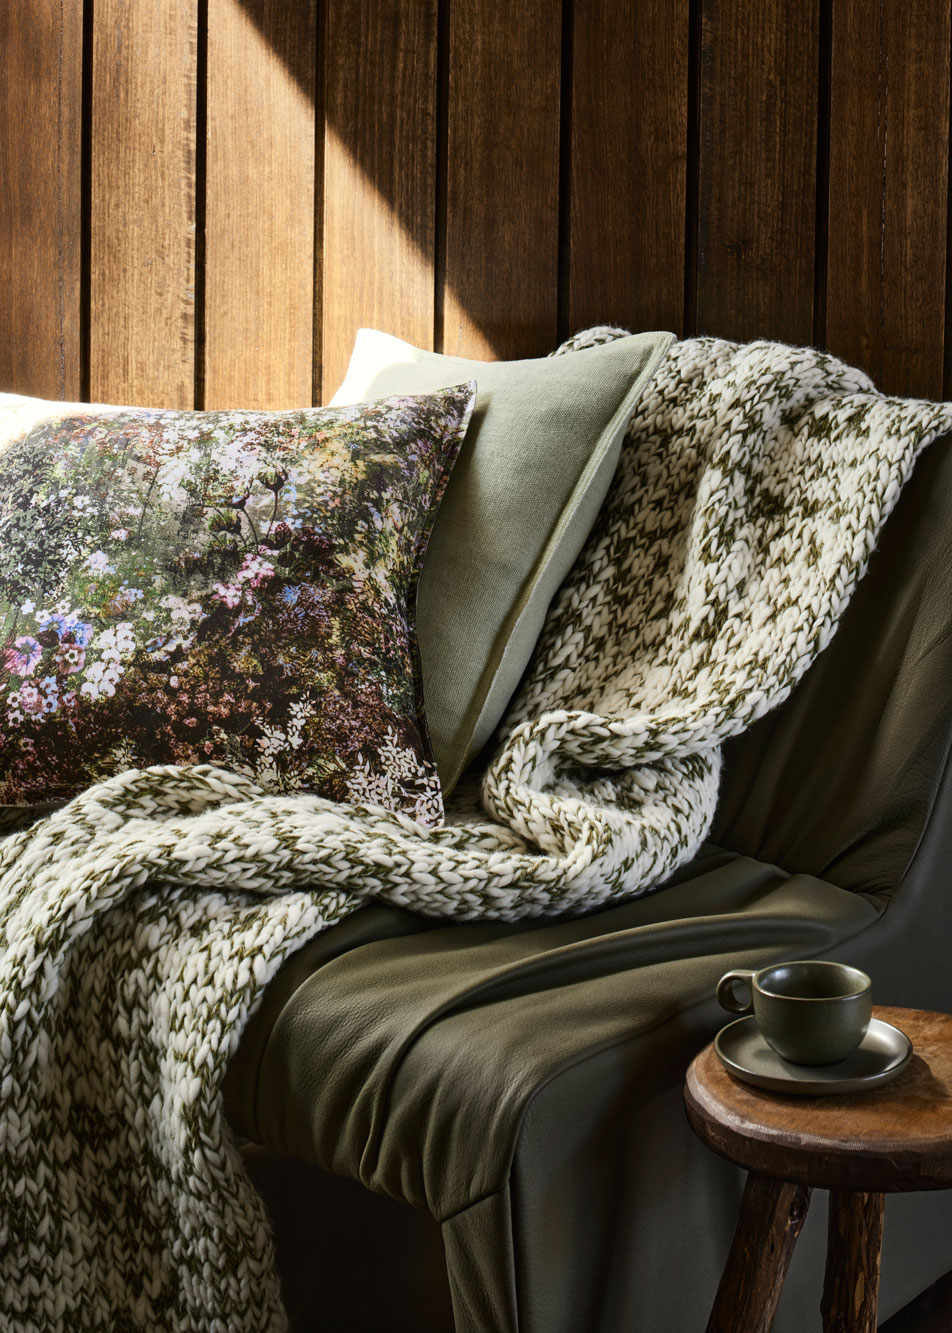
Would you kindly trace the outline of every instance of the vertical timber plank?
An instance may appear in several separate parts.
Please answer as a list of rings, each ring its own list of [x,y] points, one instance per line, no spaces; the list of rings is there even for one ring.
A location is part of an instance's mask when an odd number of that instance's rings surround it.
[[[92,400],[178,408],[194,405],[194,295],[197,0],[94,0],[91,156],[90,277],[90,393]]]
[[[446,247],[443,341],[444,352],[487,359],[532,356],[552,350],[557,336],[561,5],[521,0],[451,0],[450,25]]]
[[[0,390],[74,401],[80,397],[80,248],[81,189],[82,5],[54,0],[30,0],[29,5],[7,2],[0,5],[0,49],[3,53],[3,73],[0,84]]]
[[[697,316],[698,331],[741,340],[767,336],[795,343],[811,343],[813,330],[819,26],[819,0],[756,0],[704,0],[700,49]]]
[[[614,323],[634,330],[665,328],[683,332],[686,187],[689,25],[689,0],[645,0],[637,5],[619,6],[611,0],[575,0],[572,84],[568,326],[572,332],[596,323]]]
[[[325,97],[322,378],[325,398],[331,396],[343,378],[358,327],[375,326],[425,348],[432,347],[434,318],[434,265],[436,192],[437,0],[333,0],[327,15]]]
[[[834,5],[831,70],[830,167],[826,343],[831,351],[866,370],[885,392],[942,397],[949,142],[949,78],[950,18],[948,0],[908,0],[898,7],[873,0]]]
[[[208,0],[207,141],[204,319],[204,407],[285,408],[309,405],[312,399],[313,351],[316,61],[317,57],[316,0]]]

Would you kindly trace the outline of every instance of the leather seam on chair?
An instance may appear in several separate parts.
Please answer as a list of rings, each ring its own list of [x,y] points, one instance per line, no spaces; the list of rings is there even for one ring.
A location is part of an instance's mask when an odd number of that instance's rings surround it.
[[[438,1217],[434,1215],[435,1219],[441,1226],[452,1221],[472,1208],[476,1207],[492,1199],[496,1196],[511,1189],[511,1180],[508,1174],[506,1179],[498,1186],[456,1208],[451,1212]]]

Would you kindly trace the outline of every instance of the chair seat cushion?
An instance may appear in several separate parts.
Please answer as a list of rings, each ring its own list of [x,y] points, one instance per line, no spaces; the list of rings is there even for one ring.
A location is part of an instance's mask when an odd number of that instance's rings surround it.
[[[377,905],[358,912],[290,960],[244,1035],[226,1084],[226,1107],[233,1127],[254,1140],[446,1218],[498,1189],[506,1182],[521,1131],[539,1090],[613,1047],[630,1047],[624,1058],[642,1061],[644,1097],[680,1082],[690,1056],[712,1031],[710,1003],[717,978],[732,966],[758,966],[775,958],[819,956],[875,923],[883,907],[871,898],[710,846],[662,892],[576,920],[450,926]],[[585,1077],[578,1080],[579,1113],[587,1113],[594,1092]],[[613,1088],[603,1085],[594,1097],[611,1098]],[[700,1005],[705,1013],[699,1023],[688,1016]]]

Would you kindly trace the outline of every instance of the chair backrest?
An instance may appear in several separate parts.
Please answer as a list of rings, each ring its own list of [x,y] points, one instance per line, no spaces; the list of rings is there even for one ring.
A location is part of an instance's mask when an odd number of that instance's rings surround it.
[[[833,640],[784,704],[727,746],[719,807],[710,838],[720,845],[797,872],[814,874],[845,888],[870,891],[890,890],[901,882],[932,820],[952,821],[948,782],[939,790],[952,746],[952,439],[936,441],[922,457],[886,525],[879,546]]]

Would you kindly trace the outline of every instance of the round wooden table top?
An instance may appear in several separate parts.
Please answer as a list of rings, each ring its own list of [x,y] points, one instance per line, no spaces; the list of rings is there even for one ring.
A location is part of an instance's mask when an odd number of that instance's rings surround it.
[[[865,1092],[820,1096],[784,1095],[750,1086],[733,1078],[721,1064],[711,1043],[698,1054],[687,1071],[684,1091],[685,1107],[694,1132],[713,1150],[747,1169],[814,1187],[878,1192],[952,1188],[952,1015],[909,1009],[875,1006],[874,1016],[903,1030],[914,1045],[910,1063],[893,1081]]]

